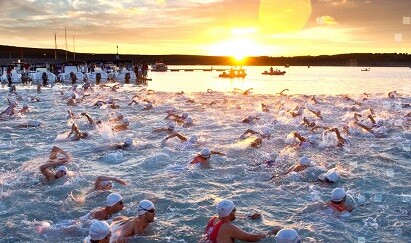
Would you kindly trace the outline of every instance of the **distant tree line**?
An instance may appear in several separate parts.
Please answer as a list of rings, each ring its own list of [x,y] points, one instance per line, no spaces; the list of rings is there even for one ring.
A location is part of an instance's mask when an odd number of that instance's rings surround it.
[[[407,53],[351,53],[347,54],[310,56],[279,57],[265,56],[251,57],[245,58],[241,63],[230,57],[224,56],[181,55],[120,55],[120,59],[125,60],[130,60],[136,63],[145,63],[149,64],[161,60],[169,65],[232,65],[255,66],[283,66],[287,65],[294,66],[345,66],[354,65],[367,67],[386,66],[394,67],[397,66],[411,66],[411,54]],[[0,64],[7,64],[13,61],[21,60],[29,63],[40,62],[61,62],[66,61],[66,55],[68,60],[86,61],[89,60],[100,60],[113,61],[117,55],[113,54],[75,53],[59,49],[44,49],[20,47],[0,45]]]

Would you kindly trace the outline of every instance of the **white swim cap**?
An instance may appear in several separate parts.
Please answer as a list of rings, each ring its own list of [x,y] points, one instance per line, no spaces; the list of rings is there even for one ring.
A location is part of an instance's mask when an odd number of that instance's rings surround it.
[[[277,233],[276,238],[276,242],[279,243],[295,243],[299,241],[300,239],[300,238],[297,232],[293,229],[289,229],[285,228],[286,229],[282,229]]]
[[[192,124],[193,123],[193,119],[191,117],[187,117],[189,118],[186,118],[185,124]]]
[[[151,201],[147,200],[141,200],[139,204],[137,210],[138,215],[142,215],[146,213],[148,211],[152,209],[155,209],[155,207],[153,203]]]
[[[264,134],[262,135],[269,136],[271,135],[271,132],[269,128],[263,128],[262,133]]]
[[[120,194],[116,193],[112,193],[108,195],[106,201],[106,206],[113,206],[117,203],[123,199],[123,198]]]
[[[189,142],[192,143],[197,143],[198,139],[199,138],[195,135],[194,135],[190,137]]]
[[[209,158],[211,154],[211,153],[210,149],[206,148],[205,148],[201,150],[200,155],[205,158]]]
[[[129,119],[125,117],[125,118],[122,119],[123,124],[124,123],[128,123],[127,124],[129,123]]]
[[[182,118],[186,119],[188,117],[188,113],[183,113],[182,116]]]
[[[57,169],[58,172],[63,172],[63,171],[67,173],[68,169],[66,166],[59,166]]]
[[[326,180],[326,179],[331,182],[335,182],[334,183],[339,180],[339,176],[335,170],[331,170],[327,172],[320,175],[319,174],[319,179],[322,180]]]
[[[218,203],[216,207],[218,215],[221,217],[225,217],[229,215],[234,209],[235,207],[234,203],[231,200],[225,199]]]
[[[133,144],[133,140],[131,138],[127,138],[124,142],[124,146],[125,145],[129,146]]]
[[[344,189],[340,188],[336,188],[332,191],[331,200],[335,202],[339,202],[343,200],[346,196],[346,193]]]
[[[28,104],[23,104],[23,108],[28,108]]]
[[[170,130],[174,130],[175,126],[173,123],[169,123],[171,124],[168,124],[168,129]]]
[[[33,120],[29,122],[28,125],[35,127],[42,125],[41,124],[41,122],[37,120]]]
[[[110,228],[108,223],[104,221],[96,220],[95,220],[90,227],[89,230],[90,239],[93,240],[101,240],[108,236],[110,232]]]
[[[311,160],[306,156],[302,156],[299,160],[300,165],[306,166],[310,166],[311,164]]]
[[[382,126],[384,122],[382,119],[379,119],[377,122],[378,127],[379,126]]]

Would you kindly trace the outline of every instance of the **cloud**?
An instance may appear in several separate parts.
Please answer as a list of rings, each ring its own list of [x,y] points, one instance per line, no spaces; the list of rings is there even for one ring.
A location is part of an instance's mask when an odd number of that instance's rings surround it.
[[[316,23],[319,25],[335,25],[339,23],[332,17],[327,15],[325,16],[317,17],[316,19]]]

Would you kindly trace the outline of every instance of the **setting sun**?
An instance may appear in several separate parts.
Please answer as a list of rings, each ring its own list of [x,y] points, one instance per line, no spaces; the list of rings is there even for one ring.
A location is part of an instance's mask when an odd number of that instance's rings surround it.
[[[256,42],[254,40],[242,38],[239,38],[230,40],[218,43],[211,46],[209,51],[211,55],[231,56],[235,58],[238,62],[245,58],[243,57],[252,56],[258,56],[263,54],[264,52],[263,48]]]

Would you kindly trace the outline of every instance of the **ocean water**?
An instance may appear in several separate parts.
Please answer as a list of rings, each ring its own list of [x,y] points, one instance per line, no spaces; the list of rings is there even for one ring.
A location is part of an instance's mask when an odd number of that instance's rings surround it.
[[[114,176],[126,180],[128,184],[124,186],[114,183],[114,190],[124,196],[125,208],[119,215],[135,216],[138,202],[143,199],[152,200],[157,208],[155,222],[150,225],[144,235],[131,238],[128,242],[196,242],[200,240],[209,218],[216,214],[215,205],[222,197],[233,200],[237,208],[237,218],[234,223],[247,231],[267,231],[274,225],[295,228],[305,242],[411,242],[411,190],[409,185],[411,156],[411,119],[404,116],[410,112],[411,94],[411,68],[373,68],[368,72],[361,72],[359,67],[289,67],[285,76],[269,76],[260,74],[270,67],[245,67],[248,74],[244,79],[218,79],[219,72],[179,72],[149,73],[148,86],[124,85],[115,92],[108,89],[96,88],[75,107],[65,105],[71,93],[69,84],[43,88],[41,93],[36,93],[36,86],[17,86],[19,97],[10,94],[5,86],[0,89],[1,111],[7,109],[7,98],[18,101],[17,111],[24,104],[29,104],[30,112],[0,118],[0,242],[81,242],[88,233],[89,223],[81,223],[77,220],[94,208],[104,205],[106,193],[92,200],[83,200],[97,175]],[[68,177],[47,185],[39,185],[41,174],[38,167],[46,162],[52,146],[58,146],[71,154],[73,160],[67,164],[70,172]],[[287,176],[280,175],[303,155],[307,156],[319,166],[337,171],[341,178],[334,184],[312,182],[314,178],[309,173]],[[152,133],[154,129],[167,126],[166,112],[174,107],[179,115],[186,111],[195,123],[190,127],[176,126],[176,130],[187,137],[195,135],[200,138],[196,144],[181,143],[177,138],[162,142],[166,134]],[[302,210],[307,207],[329,200],[332,189],[337,187],[345,188],[357,207],[350,213],[334,214],[322,209]],[[301,125],[303,116],[323,126],[342,128],[348,125],[352,134],[341,134],[349,142],[343,147],[336,147],[336,136],[323,133],[323,128],[312,131]],[[376,136],[351,125],[355,111],[363,116],[359,120],[368,125],[371,108],[377,121],[382,119],[386,132]],[[260,148],[251,148],[239,138],[247,129],[270,130],[271,139],[264,139]],[[187,165],[204,146],[224,153],[228,156],[212,155],[210,169]],[[118,113],[123,113],[130,121],[129,129],[118,132],[111,131],[108,120]],[[90,133],[88,138],[75,141],[66,138],[73,121],[84,131]],[[313,140],[314,144],[296,147],[289,135],[294,131]],[[98,100],[106,100],[110,97],[117,99],[120,107],[116,109],[92,106]],[[79,115],[86,111],[95,119],[104,122],[100,127],[92,127]],[[133,138],[134,145],[126,150],[118,150],[113,147],[127,138]],[[16,128],[33,120],[41,121],[43,126],[34,128]],[[252,125],[240,122],[249,115],[260,117]],[[245,216],[256,212],[262,213],[262,220],[251,221]],[[154,109],[144,110],[143,98],[152,101]],[[294,117],[289,114],[298,106],[303,108],[301,116]],[[267,167],[263,161],[274,158],[277,153],[278,158],[272,167]],[[135,94],[140,96],[138,105],[127,105]],[[169,68],[211,68],[207,66],[170,66]],[[321,110],[322,120],[308,110]],[[78,118],[68,119],[67,110],[72,111]],[[387,98],[390,91],[397,91],[396,98]],[[261,102],[268,106],[269,112],[262,112]],[[275,238],[269,237],[261,242],[273,242]],[[32,102],[30,97],[37,97],[41,102]],[[274,180],[266,181],[273,175],[278,175]],[[252,87],[248,95],[241,94]],[[281,95],[277,95],[284,89],[289,89]],[[309,99],[314,96],[317,103]]]

